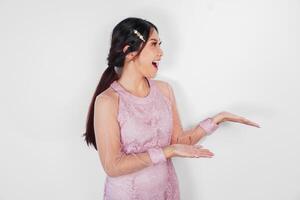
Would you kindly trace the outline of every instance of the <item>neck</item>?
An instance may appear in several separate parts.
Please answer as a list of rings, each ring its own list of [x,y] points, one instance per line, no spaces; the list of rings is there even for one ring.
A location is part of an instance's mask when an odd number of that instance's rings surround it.
[[[135,94],[141,94],[141,96],[146,96],[143,94],[148,94],[150,89],[147,81],[145,76],[141,75],[134,67],[126,66],[124,66],[122,73],[118,81],[126,90]]]

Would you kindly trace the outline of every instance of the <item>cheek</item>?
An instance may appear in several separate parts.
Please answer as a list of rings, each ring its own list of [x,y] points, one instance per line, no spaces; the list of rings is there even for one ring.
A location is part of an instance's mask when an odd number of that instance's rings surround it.
[[[153,57],[151,57],[151,54],[147,54],[149,55],[141,55],[140,60],[139,58],[139,63],[142,65],[148,66],[151,65],[152,61],[153,61]]]
[[[152,66],[150,65],[152,65],[151,61],[150,61],[145,58],[142,59],[141,57],[137,62],[137,67],[140,72],[144,74],[146,74],[150,71]]]

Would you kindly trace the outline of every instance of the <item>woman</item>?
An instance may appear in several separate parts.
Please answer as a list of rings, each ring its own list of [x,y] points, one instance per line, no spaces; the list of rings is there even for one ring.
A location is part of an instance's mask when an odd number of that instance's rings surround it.
[[[179,187],[177,177],[171,158],[176,157],[202,157],[211,158],[213,153],[196,144],[201,138],[215,131],[221,122],[231,121],[259,127],[259,125],[244,118],[227,112],[223,112],[199,122],[196,127],[190,130],[183,130],[178,112],[173,89],[167,82],[152,79],[156,75],[163,52],[160,46],[160,41],[157,27],[148,21],[138,18],[127,18],[116,25],[112,32],[111,45],[108,59],[108,67],[104,72],[92,100],[88,116],[85,138],[88,145],[92,144],[98,152],[102,166],[107,175],[105,183],[104,199],[111,200],[141,200],[160,200],[164,199],[173,200],[180,198]]]

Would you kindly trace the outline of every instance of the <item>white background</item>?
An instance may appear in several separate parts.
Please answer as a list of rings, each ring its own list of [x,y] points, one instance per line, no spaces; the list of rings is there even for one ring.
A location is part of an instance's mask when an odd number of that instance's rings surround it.
[[[157,1],[72,1],[68,0],[44,1],[31,0],[23,1],[10,1],[0,0],[0,79],[1,98],[0,111],[1,129],[0,152],[0,200],[38,199],[49,200],[96,200],[102,199],[105,175],[95,150],[86,146],[81,136],[84,132],[87,112],[92,95],[106,65],[111,33],[114,26],[123,19],[131,16],[144,18],[152,22],[158,27],[164,55],[156,78],[169,82],[174,89],[184,129],[192,127],[201,120],[224,110],[246,117],[260,124],[261,128],[226,122],[212,135],[198,142],[215,154],[214,158],[173,158],[180,185],[181,199],[186,200],[254,200],[300,200],[300,134],[299,121],[300,83],[299,79],[300,55],[300,0],[273,1],[269,0],[229,1],[198,0],[186,1],[173,0]]]

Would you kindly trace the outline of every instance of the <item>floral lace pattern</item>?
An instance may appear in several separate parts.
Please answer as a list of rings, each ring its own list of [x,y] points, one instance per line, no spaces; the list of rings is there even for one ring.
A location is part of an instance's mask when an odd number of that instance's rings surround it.
[[[158,87],[153,79],[147,79],[150,87],[150,93],[145,97],[139,97],[128,92],[119,82],[115,81],[110,86],[119,94],[119,105],[118,120],[120,127],[122,149],[125,153],[130,154],[145,152],[150,148],[167,146],[171,143],[172,117],[171,104]],[[105,182],[104,199],[107,200],[121,199],[140,200],[179,200],[180,197],[177,176],[171,159],[166,159],[166,162],[161,162],[145,168],[136,172],[121,176],[115,177],[107,176]]]

